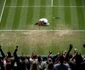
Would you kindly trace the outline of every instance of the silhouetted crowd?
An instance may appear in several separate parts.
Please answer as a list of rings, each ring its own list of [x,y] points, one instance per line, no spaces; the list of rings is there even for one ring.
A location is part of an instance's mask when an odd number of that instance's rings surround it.
[[[37,54],[35,50],[34,50],[29,58],[23,54],[24,55],[19,56],[17,55],[18,47],[17,45],[14,51],[12,56],[10,51],[9,53],[8,51],[5,55],[1,47],[0,45],[0,50],[2,58],[0,58],[0,70],[85,70],[85,57],[79,53],[77,49],[74,49],[74,54],[71,54],[70,51],[72,50],[73,46],[72,44],[69,45],[69,49],[68,51],[64,51],[60,53],[60,51],[58,54],[54,55],[52,55],[52,51],[49,51],[49,53],[46,58],[46,60],[43,60],[43,57]],[[85,44],[83,45],[84,47],[85,49]]]

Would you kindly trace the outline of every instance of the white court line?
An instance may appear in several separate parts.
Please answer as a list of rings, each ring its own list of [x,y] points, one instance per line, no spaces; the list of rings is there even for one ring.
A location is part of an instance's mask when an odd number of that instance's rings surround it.
[[[26,8],[31,7],[52,7],[50,6],[4,6],[6,7],[10,7],[14,8],[19,7],[23,7],[21,8],[28,7]],[[69,8],[78,7],[85,7],[85,6],[51,6],[54,7],[71,7]]]
[[[0,23],[3,15],[3,14],[6,2],[6,0],[5,0],[3,6],[2,11],[0,17]]]
[[[51,7],[53,7],[53,0],[51,0]]]
[[[40,32],[45,31],[43,32],[55,31],[66,31],[79,32],[85,32],[85,30],[0,30],[0,32],[24,32],[22,31],[26,32],[33,31],[35,32],[36,31]]]

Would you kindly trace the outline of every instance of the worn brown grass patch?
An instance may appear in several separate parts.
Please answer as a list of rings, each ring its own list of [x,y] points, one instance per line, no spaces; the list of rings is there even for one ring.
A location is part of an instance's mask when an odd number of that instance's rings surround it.
[[[63,30],[61,31],[24,31],[20,32],[22,31],[18,32],[14,31],[16,32],[0,32],[0,45],[4,47],[2,48],[11,48],[16,46],[17,45],[21,47],[22,47],[22,49],[20,48],[21,49],[20,52],[24,52],[23,51],[31,53],[33,48],[34,49],[35,49],[39,51],[44,49],[45,50],[43,51],[41,52],[47,51],[45,49],[47,47],[48,49],[52,49],[55,51],[57,50],[55,48],[56,46],[61,48],[61,46],[63,50],[63,46],[65,49],[65,46],[69,46],[70,43],[74,45],[76,46],[74,47],[78,47],[81,48],[79,46],[85,43],[85,35],[84,37],[85,33],[85,32],[77,32],[69,30],[64,30],[66,31]],[[5,49],[6,51],[10,49]],[[53,48],[52,46],[54,46],[54,49]],[[41,48],[43,49],[38,49]]]

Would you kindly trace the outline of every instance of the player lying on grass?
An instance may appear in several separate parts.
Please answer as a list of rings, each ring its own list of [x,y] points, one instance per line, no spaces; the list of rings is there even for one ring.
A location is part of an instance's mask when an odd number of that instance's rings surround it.
[[[36,23],[35,24],[35,25],[44,26],[48,26],[49,24],[47,19],[46,18],[43,18],[39,19],[40,20]]]

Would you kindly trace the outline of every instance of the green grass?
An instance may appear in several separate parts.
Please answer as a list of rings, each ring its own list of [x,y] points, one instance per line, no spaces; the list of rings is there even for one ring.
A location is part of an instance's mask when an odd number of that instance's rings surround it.
[[[2,8],[3,6],[4,0],[0,0],[0,14],[2,12]]]
[[[72,30],[84,30],[85,28],[85,16],[84,11],[85,13],[85,7],[77,7],[80,6],[85,6],[84,1],[85,0],[56,0],[58,1],[54,0],[53,3],[54,1],[52,8],[51,5],[51,0],[31,0],[33,1],[29,0],[7,0],[6,3],[3,14],[2,20],[0,24],[0,29],[3,30],[11,29],[15,30],[19,29],[20,30],[36,30],[36,26],[34,25],[33,24],[37,22],[40,18],[44,18],[43,17],[48,19],[50,24],[50,26],[46,27],[37,27],[38,30],[48,30],[52,29],[54,30],[58,30],[58,24],[65,25],[67,25],[67,28],[64,28],[64,26],[61,27],[61,30],[65,29],[69,29],[68,28]],[[52,17],[59,17],[62,19],[56,19]],[[18,7],[11,7],[12,6],[20,6]],[[28,6],[26,7],[19,7],[21,6]],[[76,7],[71,7],[73,6],[78,6]],[[60,6],[62,6],[62,7],[58,7]],[[66,7],[63,7],[64,5]],[[31,6],[33,7],[28,7]],[[40,7],[35,7],[38,6]],[[8,5],[9,7],[7,7]],[[57,7],[55,7],[56,5]],[[10,24],[10,28],[9,26]],[[2,4],[3,6],[3,3]],[[48,6],[50,7],[47,7]]]
[[[23,53],[22,52],[26,54],[31,54],[34,49],[36,50],[38,54],[48,54],[48,51],[51,50],[53,51],[53,54],[55,54],[59,52],[60,51],[67,50],[69,46],[70,43],[73,44],[74,48],[78,48],[79,52],[82,52],[80,53],[85,54],[83,46],[82,46],[85,42],[85,31],[69,31],[72,30],[85,30],[85,1],[83,0],[53,0],[53,6],[51,6],[51,0],[6,0],[6,4],[4,8],[2,19],[0,23],[0,30],[70,30],[68,31],[44,31],[46,32],[40,31],[42,32],[23,31],[15,32],[17,31],[11,32],[13,31],[0,31],[0,44],[6,53],[6,51],[11,51],[12,53],[14,49],[17,44],[19,47],[18,55],[19,54]],[[44,26],[35,26],[34,23],[36,23],[40,18],[44,18],[43,17],[48,19],[50,26],[42,27]],[[0,0],[0,14],[1,14],[4,2],[4,0]],[[59,17],[59,19],[57,18],[52,18],[55,17]],[[12,7],[12,6],[16,6],[17,7]]]

